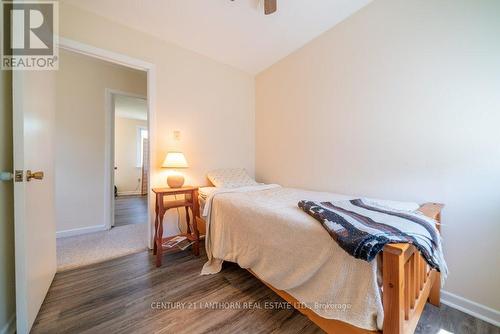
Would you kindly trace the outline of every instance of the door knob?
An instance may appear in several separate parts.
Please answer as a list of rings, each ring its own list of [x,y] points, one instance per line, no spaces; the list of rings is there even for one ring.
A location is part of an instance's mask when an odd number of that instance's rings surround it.
[[[42,171],[32,172],[31,170],[27,170],[26,175],[26,181],[30,182],[32,178],[33,179],[42,180],[44,176],[44,172]]]

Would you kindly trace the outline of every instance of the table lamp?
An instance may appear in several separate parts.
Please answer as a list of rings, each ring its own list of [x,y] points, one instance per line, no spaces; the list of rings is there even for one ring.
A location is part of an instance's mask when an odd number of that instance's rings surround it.
[[[162,165],[163,168],[169,168],[174,169],[183,168],[187,168],[188,164],[184,155],[182,152],[168,152]],[[179,188],[183,186],[184,182],[184,176],[179,173],[172,173],[167,178],[167,183],[170,188]]]

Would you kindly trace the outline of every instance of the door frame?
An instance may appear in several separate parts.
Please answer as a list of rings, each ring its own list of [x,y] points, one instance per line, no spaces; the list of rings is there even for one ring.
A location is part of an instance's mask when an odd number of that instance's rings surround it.
[[[148,123],[149,149],[149,163],[148,180],[150,185],[155,182],[153,170],[156,165],[156,161],[155,154],[151,154],[155,149],[156,127],[155,129],[156,119],[156,67],[154,64],[123,54],[118,53],[100,48],[63,37],[59,37],[58,45],[61,49],[85,55],[134,69],[145,71],[147,75],[147,94],[148,116],[147,125]],[[153,240],[152,230],[154,214],[154,198],[151,191],[148,195],[148,220],[147,237],[149,250],[153,247]],[[111,162],[115,159],[111,159],[111,155],[107,155],[105,168],[109,169]],[[106,182],[107,192],[113,194],[113,189],[110,182]],[[113,214],[115,210],[111,209],[112,202],[110,202],[108,208],[109,209],[108,215]],[[110,227],[111,225],[111,220],[107,219]],[[112,138],[108,138],[107,144]],[[109,114],[107,118],[109,122]],[[109,199],[111,197],[105,196]]]
[[[143,99],[147,101],[148,100],[147,96],[108,88],[105,88],[105,108],[106,112],[105,129],[105,166],[106,172],[105,177],[105,181],[107,185],[105,190],[106,194],[106,200],[104,216],[105,227],[108,231],[114,224],[114,207],[115,198],[114,195],[115,175],[114,171],[115,163],[115,110],[114,97],[117,95]],[[149,135],[149,111],[147,121],[148,137]],[[148,185],[150,182],[150,170],[148,173]],[[151,149],[149,144],[149,157],[151,154]]]

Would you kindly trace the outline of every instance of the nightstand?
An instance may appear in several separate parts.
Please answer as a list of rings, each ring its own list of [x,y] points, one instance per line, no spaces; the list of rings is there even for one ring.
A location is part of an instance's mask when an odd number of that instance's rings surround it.
[[[179,188],[153,188],[152,191],[156,194],[155,215],[155,230],[153,254],[156,255],[156,266],[160,267],[162,263],[162,256],[164,252],[172,249],[176,249],[176,247],[170,248],[165,248],[165,243],[178,236],[184,236],[188,240],[193,242],[192,249],[194,255],[199,256],[199,234],[196,219],[199,215],[198,192],[198,187],[186,186]],[[181,208],[184,207],[186,211],[187,233],[163,238],[163,220],[165,213],[170,209]],[[164,196],[184,195],[184,199],[178,200],[166,200]],[[191,209],[192,215],[192,219],[190,218],[189,209]]]

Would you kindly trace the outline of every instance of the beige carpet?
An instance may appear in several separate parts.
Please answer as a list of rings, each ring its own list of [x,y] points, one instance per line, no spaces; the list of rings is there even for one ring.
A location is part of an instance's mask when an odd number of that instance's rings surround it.
[[[97,232],[73,237],[61,238],[57,239],[57,270],[61,271],[70,269],[115,258],[147,249],[147,240],[146,233],[147,224],[133,224],[130,225],[115,227],[108,231]]]

